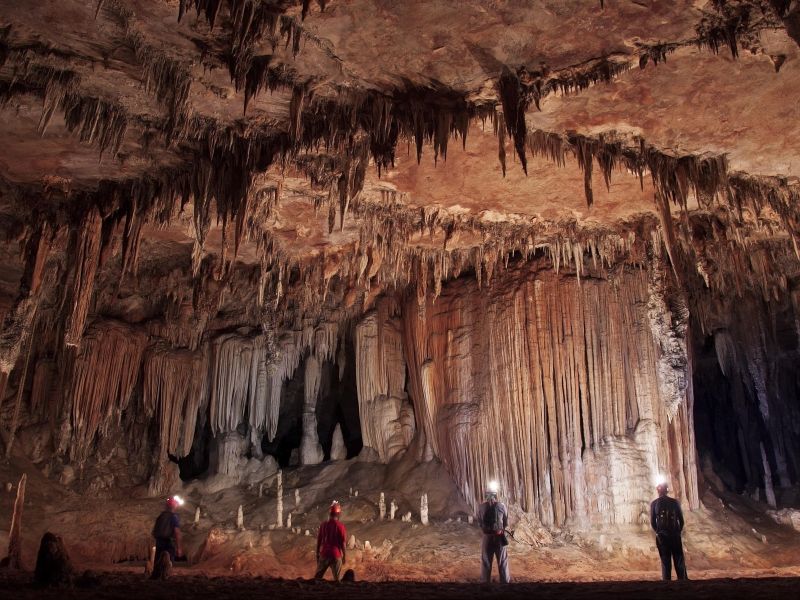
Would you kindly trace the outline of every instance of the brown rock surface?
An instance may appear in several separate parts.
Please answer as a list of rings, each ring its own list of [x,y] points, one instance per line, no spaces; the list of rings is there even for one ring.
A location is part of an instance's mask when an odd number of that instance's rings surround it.
[[[29,470],[63,493],[130,500],[186,489],[202,504],[216,497],[244,509],[248,526],[275,524],[242,499],[256,487],[269,497],[278,467],[302,482],[304,503],[324,505],[348,489],[403,492],[400,514],[419,510],[419,496],[429,495],[434,520],[448,503],[471,512],[489,478],[499,478],[506,498],[536,538],[580,546],[568,533],[614,527],[624,545],[645,527],[653,478],[668,475],[675,493],[703,523],[704,559],[714,568],[714,525],[727,519],[708,507],[732,493],[756,515],[799,505],[800,481],[796,359],[800,356],[798,126],[800,13],[796,3],[759,0],[639,1],[385,0],[108,0],[23,3],[0,0],[0,437],[14,467]],[[262,530],[226,535],[216,569],[303,559],[299,543],[277,553]],[[147,529],[130,523],[103,561],[141,555]],[[387,545],[368,527],[372,547],[401,552],[397,574],[421,558],[411,544]],[[741,554],[755,558],[762,534],[737,522]],[[458,531],[415,541],[458,548]],[[295,526],[315,531],[306,513],[287,505]],[[353,509],[371,515],[367,500]],[[214,526],[229,518],[220,508]]]

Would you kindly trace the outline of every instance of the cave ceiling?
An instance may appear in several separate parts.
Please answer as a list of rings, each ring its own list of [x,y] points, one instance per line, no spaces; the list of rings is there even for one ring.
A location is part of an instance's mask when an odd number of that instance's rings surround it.
[[[331,278],[410,282],[406,266],[416,257],[441,253],[503,254],[565,241],[623,249],[631,235],[647,236],[652,228],[694,213],[720,213],[737,238],[795,239],[800,144],[800,68],[796,1],[492,0],[401,2],[386,0],[111,0],[28,2],[1,0],[0,5],[0,212],[6,241],[24,241],[41,223],[80,230],[94,208],[119,239],[113,251],[137,254],[134,263],[197,274],[202,256],[216,254],[242,268],[273,269],[276,255],[291,264],[315,264],[326,289]],[[3,248],[2,291],[8,305],[23,268],[15,243]]]

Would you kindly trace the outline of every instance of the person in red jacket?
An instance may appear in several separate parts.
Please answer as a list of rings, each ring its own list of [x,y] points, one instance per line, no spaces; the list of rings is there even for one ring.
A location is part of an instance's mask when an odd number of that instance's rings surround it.
[[[340,580],[341,567],[346,561],[346,529],[340,521],[341,505],[335,500],[329,509],[330,518],[321,524],[319,530],[316,549],[317,569],[314,579],[322,579],[329,567],[336,582]]]

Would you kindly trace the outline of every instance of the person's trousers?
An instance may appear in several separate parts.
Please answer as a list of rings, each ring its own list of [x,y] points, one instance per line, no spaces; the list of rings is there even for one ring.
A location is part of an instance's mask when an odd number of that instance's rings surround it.
[[[481,581],[487,583],[491,582],[492,563],[496,558],[499,572],[499,578],[501,583],[509,583],[511,579],[508,561],[508,556],[507,545],[502,545],[502,535],[484,534],[483,537],[481,551]]]
[[[688,579],[687,575],[681,538],[680,534],[675,534],[659,533],[656,538],[656,542],[660,557],[662,566],[662,580],[671,580],[672,564],[674,562],[676,575],[678,579]]]
[[[317,565],[317,570],[315,575],[315,579],[323,579],[326,572],[330,567],[335,581],[340,581],[340,573],[342,565],[342,558],[333,558],[319,557]]]

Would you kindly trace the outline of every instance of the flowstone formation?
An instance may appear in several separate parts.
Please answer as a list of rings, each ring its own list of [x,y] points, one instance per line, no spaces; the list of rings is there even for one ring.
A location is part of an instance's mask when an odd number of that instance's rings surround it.
[[[153,498],[184,487],[202,499],[204,528],[206,499],[233,489],[271,503],[269,520],[260,525],[257,505],[237,496],[227,519],[245,531],[308,529],[308,512],[332,501],[310,480],[300,509],[296,477],[344,472],[353,463],[383,479],[359,482],[350,498],[358,511],[371,501],[387,523],[468,521],[492,478],[537,545],[554,531],[646,526],[654,479],[665,475],[687,510],[702,509],[706,489],[743,494],[761,510],[796,507],[800,480],[796,359],[800,350],[800,183],[800,108],[800,9],[795,2],[750,0],[562,2],[318,0],[65,0],[34,3],[0,1],[0,436],[5,458],[82,497]],[[414,475],[451,479],[455,496]],[[198,556],[209,561],[220,532],[208,535]],[[134,536],[111,555],[147,544]]]

